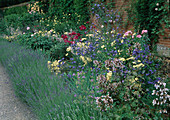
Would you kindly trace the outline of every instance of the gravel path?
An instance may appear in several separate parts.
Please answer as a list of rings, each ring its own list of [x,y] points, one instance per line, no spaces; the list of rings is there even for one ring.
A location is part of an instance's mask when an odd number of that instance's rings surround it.
[[[15,96],[14,89],[13,91],[12,85],[9,80],[7,74],[3,71],[5,71],[1,64],[0,65],[0,120],[37,120],[33,114],[26,105],[22,102],[16,97]]]

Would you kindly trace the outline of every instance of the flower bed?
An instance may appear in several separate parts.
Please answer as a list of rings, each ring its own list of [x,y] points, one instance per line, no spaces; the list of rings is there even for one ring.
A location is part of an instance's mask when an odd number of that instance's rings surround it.
[[[162,65],[162,60],[153,55],[149,49],[148,31],[143,29],[141,33],[130,31],[124,32],[120,31],[121,24],[121,19],[118,12],[109,11],[104,6],[104,4],[96,4],[94,8],[92,8],[92,12],[96,17],[95,23],[88,23],[84,25],[78,26],[77,30],[69,32],[67,31],[62,34],[60,41],[62,42],[57,41],[59,35],[57,35],[55,30],[40,30],[34,26],[33,30],[28,25],[26,33],[18,36],[17,37],[17,42],[35,50],[40,49],[51,58],[48,62],[48,68],[61,80],[51,79],[53,80],[43,78],[44,75],[36,70],[36,77],[37,83],[31,84],[30,83],[31,89],[35,87],[33,94],[35,94],[29,98],[35,98],[35,102],[37,100],[36,110],[40,109],[39,116],[43,119],[97,119],[101,120],[106,119],[164,119],[168,113],[170,95],[169,97],[168,79],[169,79],[165,73],[160,72]],[[57,85],[60,80],[62,84],[61,86]],[[42,92],[35,90],[43,90],[43,94],[39,94]],[[22,90],[27,93],[27,88]],[[86,30],[90,24],[90,30]],[[23,63],[21,67],[26,67]],[[42,66],[42,71],[44,71]]]

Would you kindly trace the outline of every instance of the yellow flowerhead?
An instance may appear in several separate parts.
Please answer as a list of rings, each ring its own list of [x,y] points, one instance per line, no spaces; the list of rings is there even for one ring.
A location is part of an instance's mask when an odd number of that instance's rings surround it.
[[[107,74],[107,80],[111,80],[110,79],[112,76],[112,71],[109,71]]]
[[[91,37],[95,36],[92,34],[87,34],[86,36]]]
[[[120,61],[126,61],[125,58],[119,58]]]
[[[67,32],[63,33],[66,35],[69,33]]]
[[[104,48],[106,46],[102,45],[101,48]]]
[[[68,52],[72,50],[71,46],[70,46],[65,50]]]
[[[67,54],[64,55],[67,56],[68,56],[68,52]]]
[[[133,84],[133,86],[138,88],[141,87],[141,84],[137,83],[138,78],[134,78],[136,79],[132,79],[128,80]]]
[[[138,68],[142,66],[143,68],[145,65],[141,63],[137,65],[132,66],[135,68]]]
[[[115,30],[114,30],[112,31],[111,32],[111,33],[115,33]]]
[[[88,39],[86,38],[82,38],[81,41]]]
[[[135,59],[132,55],[132,57],[126,59],[126,60],[130,60],[130,59],[134,60]]]
[[[112,48],[114,44],[115,46],[115,42],[114,40],[111,44]]]

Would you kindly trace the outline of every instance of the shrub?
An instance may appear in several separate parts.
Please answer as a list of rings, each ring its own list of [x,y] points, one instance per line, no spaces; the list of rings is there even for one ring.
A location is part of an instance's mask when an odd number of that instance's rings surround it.
[[[13,14],[20,14],[28,12],[27,11],[27,6],[20,6],[18,7],[8,8],[4,10],[3,15],[5,16]]]
[[[0,20],[0,29],[1,35],[6,34],[8,34],[7,30],[7,26],[5,21],[2,17]]]
[[[18,28],[23,31],[25,32],[28,25],[29,26],[33,26],[38,24],[38,22],[41,18],[40,14],[36,13],[30,13],[32,14],[28,13],[25,13],[21,14],[13,14],[5,16],[4,18],[9,29],[12,27],[13,28],[16,30]]]

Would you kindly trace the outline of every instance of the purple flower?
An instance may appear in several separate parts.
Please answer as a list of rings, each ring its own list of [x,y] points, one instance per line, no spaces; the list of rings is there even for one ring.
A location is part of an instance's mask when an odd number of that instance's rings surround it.
[[[73,73],[73,76],[75,76],[75,73]]]
[[[73,58],[70,58],[70,60],[73,60]]]
[[[85,78],[85,76],[82,76],[82,78]]]
[[[90,118],[91,119],[93,119],[92,115]]]
[[[74,97],[78,96],[76,95],[75,93]]]

